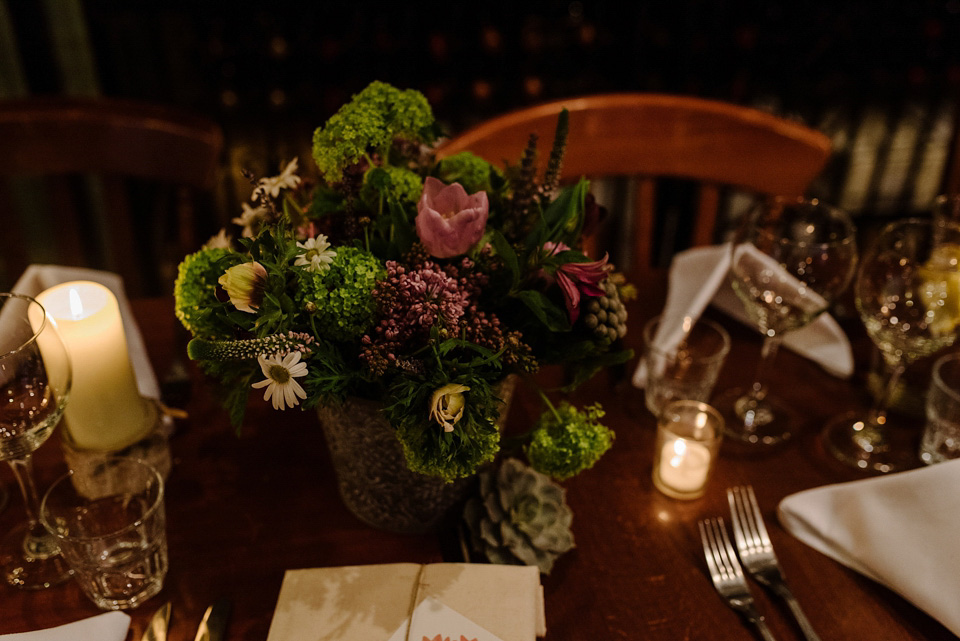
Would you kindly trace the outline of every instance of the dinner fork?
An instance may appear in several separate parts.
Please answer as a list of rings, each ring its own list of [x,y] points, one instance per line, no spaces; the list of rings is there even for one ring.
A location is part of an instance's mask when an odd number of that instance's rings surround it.
[[[755,579],[785,601],[803,633],[807,641],[820,641],[819,637],[812,627],[797,601],[787,586],[777,558],[775,554],[752,486],[740,486],[727,489],[727,496],[731,511],[733,531],[739,556],[745,568]]]
[[[725,530],[722,518],[712,519],[699,520],[699,528],[705,557],[712,581],[717,591],[727,602],[730,607],[739,613],[750,623],[754,625],[765,641],[776,641],[766,624],[764,617],[758,612],[736,555]]]

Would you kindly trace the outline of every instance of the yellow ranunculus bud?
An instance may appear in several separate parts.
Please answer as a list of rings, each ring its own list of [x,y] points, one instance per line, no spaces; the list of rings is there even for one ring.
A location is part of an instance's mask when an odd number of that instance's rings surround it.
[[[266,268],[254,261],[230,267],[218,280],[219,284],[224,287],[232,303],[238,310],[250,313],[256,313],[263,299],[267,275]]]
[[[470,387],[462,385],[450,383],[434,391],[431,397],[429,418],[435,420],[443,426],[445,432],[452,432],[455,424],[461,419],[465,404],[464,392],[469,391]]]

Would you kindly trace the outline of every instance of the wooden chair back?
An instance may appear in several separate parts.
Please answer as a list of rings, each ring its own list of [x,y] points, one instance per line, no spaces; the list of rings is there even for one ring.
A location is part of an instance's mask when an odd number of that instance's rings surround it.
[[[546,166],[559,112],[565,107],[569,112],[569,138],[562,170],[562,180],[616,176],[637,176],[632,206],[632,265],[617,266],[633,273],[649,271],[653,254],[657,178],[669,177],[693,180],[700,185],[691,241],[693,246],[710,244],[715,240],[722,189],[727,186],[758,194],[793,196],[803,194],[814,177],[822,170],[830,154],[830,142],[826,135],[807,127],[755,109],[700,98],[657,94],[604,94],[561,100],[515,111],[480,124],[448,141],[437,152],[440,158],[468,150],[492,163],[517,163],[532,133],[538,134],[538,161],[541,173]]]
[[[6,240],[2,267],[7,280],[15,278],[29,262],[51,262],[113,270],[121,274],[131,295],[172,291],[172,271],[184,254],[198,248],[196,208],[205,196],[209,205],[217,181],[224,135],[214,122],[164,106],[116,99],[48,97],[0,101],[0,203]]]

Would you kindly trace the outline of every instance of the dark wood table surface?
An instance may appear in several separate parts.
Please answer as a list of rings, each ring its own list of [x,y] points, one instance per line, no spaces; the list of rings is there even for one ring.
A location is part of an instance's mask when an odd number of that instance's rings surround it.
[[[704,497],[683,503],[656,492],[651,481],[655,421],[643,406],[642,394],[613,374],[596,377],[573,396],[575,403],[601,401],[617,437],[614,447],[594,468],[567,482],[577,548],[559,560],[552,574],[543,578],[549,641],[624,640],[755,639],[717,594],[708,579],[696,527],[698,518],[727,515],[725,488],[740,484],[753,484],[776,550],[794,592],[822,639],[927,640],[955,638],[944,627],[897,595],[802,544],[778,525],[775,508],[782,498],[799,490],[862,477],[834,462],[819,445],[818,428],[834,413],[868,404],[862,372],[871,352],[860,336],[855,337],[859,373],[850,381],[836,380],[808,361],[782,349],[771,377],[771,388],[806,413],[802,432],[784,447],[767,453],[742,453],[724,443],[716,472]],[[439,562],[445,548],[438,535],[395,535],[366,527],[348,512],[339,499],[321,431],[313,414],[296,410],[273,411],[254,394],[245,428],[238,436],[213,398],[212,388],[193,368],[187,420],[179,421],[169,443],[174,457],[166,495],[170,567],[163,592],[132,612],[131,640],[138,641],[150,614],[167,600],[172,601],[171,641],[192,641],[204,608],[223,595],[235,605],[227,639],[231,641],[265,640],[285,569],[398,562]],[[21,632],[62,624],[99,613],[73,582],[47,590],[28,593],[0,585],[0,633]],[[173,319],[171,300],[134,301],[134,307],[157,373],[163,377],[183,347]],[[716,389],[748,383],[759,353],[759,336],[731,320],[723,319],[735,342]],[[802,639],[784,607],[753,584],[758,603],[778,640]],[[662,286],[641,289],[641,299],[631,306],[629,345],[639,348],[641,324],[662,308]],[[41,489],[65,468],[56,435],[35,455]],[[522,391],[510,410],[510,428],[528,426],[540,410]],[[18,495],[0,515],[0,534],[23,516]],[[12,477],[5,465],[0,474],[12,492]]]

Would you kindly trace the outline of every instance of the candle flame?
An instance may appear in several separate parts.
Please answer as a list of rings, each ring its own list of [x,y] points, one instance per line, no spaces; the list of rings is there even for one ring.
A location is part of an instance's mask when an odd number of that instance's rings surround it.
[[[695,421],[696,427],[700,429],[704,428],[708,421],[708,416],[706,412],[701,412],[697,414]]]
[[[673,448],[675,455],[670,459],[669,464],[675,468],[680,466],[684,460],[687,448],[686,442],[682,439],[676,439],[673,444]]]
[[[70,288],[68,293],[70,312],[74,320],[79,320],[83,314],[83,306],[81,298],[76,289]]]

